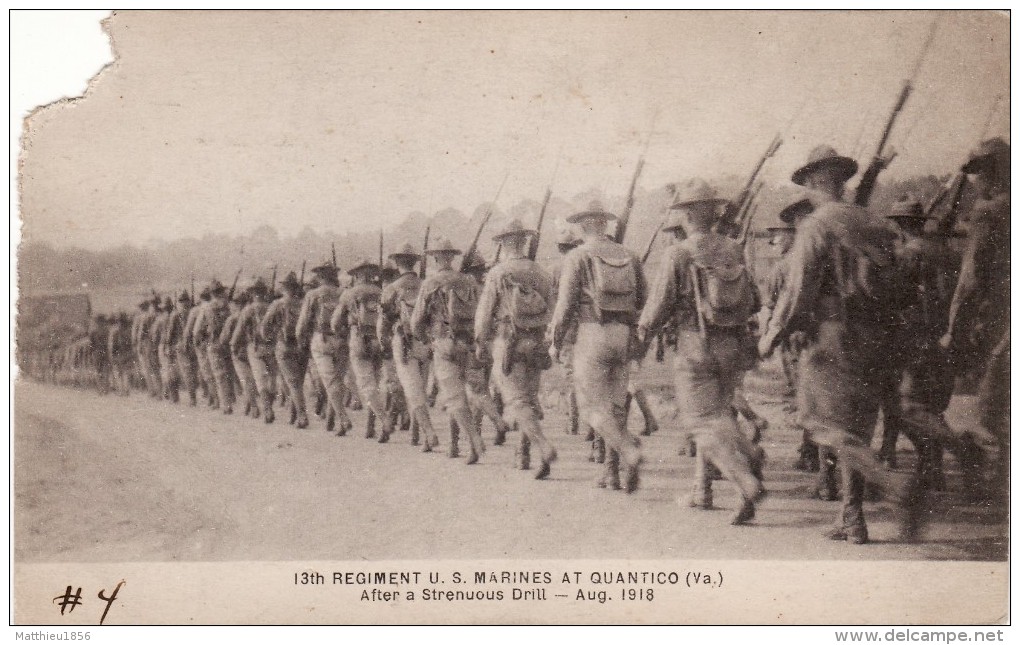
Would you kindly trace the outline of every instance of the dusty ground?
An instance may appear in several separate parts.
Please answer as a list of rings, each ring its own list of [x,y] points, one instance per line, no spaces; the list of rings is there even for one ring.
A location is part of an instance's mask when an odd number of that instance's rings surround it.
[[[491,446],[491,427],[483,426],[489,450],[475,467],[411,447],[407,433],[398,433],[388,446],[364,439],[359,433],[342,438],[324,432],[324,422],[314,417],[310,429],[298,430],[281,420],[269,427],[260,421],[156,401],[137,393],[125,399],[22,381],[15,387],[15,559],[22,562],[75,561],[331,560],[437,558],[612,558],[839,559],[1005,559],[1007,526],[1000,512],[959,502],[959,480],[954,461],[947,457],[950,490],[941,495],[923,544],[896,543],[895,507],[885,501],[867,505],[873,544],[861,547],[824,540],[819,534],[834,518],[838,504],[809,498],[813,476],[792,469],[798,439],[767,375],[751,375],[749,399],[773,424],[762,443],[770,456],[765,476],[771,493],[751,526],[733,527],[727,524],[737,502],[736,491],[725,482],[716,483],[716,512],[696,511],[676,505],[675,498],[688,490],[694,462],[676,455],[678,437],[664,414],[662,431],[644,441],[646,459],[641,490],[632,496],[593,487],[599,467],[587,461],[587,443],[563,432],[563,416],[551,394],[546,429],[561,454],[550,480],[542,482],[511,468],[516,434],[502,447]],[[957,428],[973,424],[973,399],[956,397],[949,417]],[[666,373],[658,366],[649,370],[649,385],[661,385]],[[907,440],[901,440],[901,467],[908,469],[912,460]],[[652,396],[661,408],[662,393]]]

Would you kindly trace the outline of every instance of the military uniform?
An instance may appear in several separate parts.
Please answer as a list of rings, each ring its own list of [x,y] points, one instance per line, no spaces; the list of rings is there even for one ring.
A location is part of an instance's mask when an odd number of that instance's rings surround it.
[[[163,310],[153,326],[153,333],[157,342],[163,398],[176,403],[179,399],[179,383],[176,362],[176,346],[171,343],[169,334],[171,321],[174,316],[173,304],[171,298],[167,297],[164,302]]]
[[[575,326],[564,333],[560,354],[566,382],[568,401],[568,423],[567,432],[574,435],[578,434],[581,423],[581,417],[573,372],[573,348],[576,341],[577,330]],[[560,253],[565,254],[582,242],[568,227],[560,231],[557,243]],[[558,294],[559,287],[563,264],[561,259],[553,265],[551,273],[553,294]],[[588,442],[594,440],[594,431],[585,423],[586,430],[585,437]]]
[[[299,429],[309,427],[304,392],[304,379],[307,368],[308,354],[304,350],[296,333],[296,327],[302,303],[297,295],[300,291],[301,285],[292,271],[281,285],[285,288],[285,295],[269,305],[259,327],[260,336],[267,342],[275,343],[275,353],[277,364],[287,391],[294,418]]]
[[[466,368],[472,352],[474,307],[477,307],[478,286],[473,278],[450,268],[440,270],[427,277],[420,287],[411,320],[411,329],[416,338],[424,342],[431,341],[433,356],[432,368],[439,390],[437,402],[450,416],[451,434],[449,453],[451,457],[459,456],[458,442],[460,430],[467,434],[471,452],[467,463],[476,463],[483,449],[478,427],[470,410],[466,389]],[[429,250],[430,254],[452,254],[459,253],[448,240],[440,240],[436,247]],[[451,321],[451,315],[456,315],[459,319]],[[450,311],[455,304],[457,312]]]
[[[267,285],[259,279],[252,287],[253,300],[242,308],[230,340],[230,347],[233,354],[245,353],[251,371],[257,397],[256,404],[261,406],[262,415],[266,423],[272,423],[275,419],[274,410],[276,363],[272,344],[264,341],[259,334],[259,325],[269,305],[266,301],[269,295]]]
[[[126,314],[122,314],[108,327],[107,342],[107,352],[111,367],[113,386],[116,391],[123,396],[129,395],[131,386],[131,372],[133,361],[131,342],[131,330]]]
[[[637,489],[641,456],[636,439],[626,429],[625,407],[629,377],[628,365],[632,355],[633,333],[638,314],[646,299],[646,284],[640,261],[632,252],[601,234],[585,233],[585,242],[568,253],[564,259],[557,301],[550,327],[550,341],[557,352],[563,347],[567,334],[576,324],[577,334],[573,357],[573,371],[581,412],[595,431],[605,442],[609,455],[606,461],[606,475],[599,485],[618,488],[620,461],[626,469],[625,489],[629,492]],[[594,203],[588,210],[571,216],[567,222],[574,223],[594,219],[604,222],[616,217]],[[596,284],[595,266],[603,273],[606,282],[630,282],[625,286],[607,287],[619,290],[630,289],[619,298],[608,297]]]
[[[177,380],[189,397],[189,403],[192,407],[197,404],[197,386],[198,381],[197,364],[192,346],[190,344],[190,338],[186,332],[189,322],[193,320],[194,307],[191,302],[191,298],[186,290],[178,297],[178,306],[171,317],[166,335],[168,345],[173,348],[175,366],[177,373]]]
[[[425,344],[415,338],[411,329],[411,318],[422,281],[414,271],[407,271],[383,288],[380,298],[380,311],[377,334],[381,343],[392,346],[393,364],[409,411],[412,417],[412,444],[417,444],[417,432],[424,434],[424,450],[428,452],[439,444],[430,418],[425,391],[425,369],[428,358],[428,350]],[[402,256],[411,259],[420,257],[407,245],[401,252],[390,257]]]
[[[536,262],[525,257],[507,257],[489,271],[481,293],[475,319],[475,347],[484,346],[492,336],[493,378],[503,398],[505,416],[521,433],[518,464],[523,470],[529,466],[530,445],[535,445],[541,454],[542,465],[535,477],[541,479],[549,475],[550,465],[556,458],[556,450],[541,430],[539,395],[542,371],[550,366],[545,338],[546,326],[555,305],[551,277]],[[498,242],[510,238],[528,238],[536,232],[525,229],[515,218],[493,239]]]
[[[217,391],[208,356],[208,339],[199,331],[205,327],[205,317],[210,305],[211,295],[208,288],[204,288],[200,295],[201,302],[195,307],[194,318],[190,319],[186,332],[190,339],[195,352],[198,365],[200,378],[210,407],[215,409],[219,407]]]
[[[218,342],[224,353],[230,356],[239,389],[239,400],[243,405],[244,414],[258,418],[260,411],[257,394],[257,387],[252,369],[249,360],[246,346],[232,341],[239,327],[241,312],[251,302],[250,292],[242,291],[231,304],[232,311],[225,322],[218,338]]]
[[[347,367],[347,339],[334,333],[330,326],[330,320],[339,300],[342,291],[340,287],[327,281],[307,293],[304,298],[297,324],[297,334],[299,339],[310,339],[310,350],[311,362],[322,384],[328,405],[340,423],[340,435],[345,434],[352,425],[344,407],[346,392],[344,377]],[[337,268],[331,265],[323,265],[312,270],[321,273],[332,273],[335,278]]]
[[[331,332],[341,338],[346,338],[349,351],[349,368],[353,374],[362,402],[367,405],[382,427],[378,442],[383,443],[388,442],[392,429],[391,420],[387,415],[382,379],[382,352],[377,333],[381,289],[378,285],[365,282],[358,282],[340,295],[329,322]],[[373,274],[378,272],[379,266],[366,260],[349,270],[350,275],[366,272]],[[370,428],[365,436],[371,439],[374,435],[374,430]]]
[[[133,343],[136,349],[140,370],[150,396],[157,399],[161,391],[161,385],[158,374],[158,361],[157,348],[150,335],[150,331],[158,313],[153,306],[153,310],[145,309],[136,319],[137,324],[133,330]]]
[[[761,481],[762,452],[738,429],[733,405],[735,391],[744,374],[753,364],[753,344],[747,325],[750,316],[758,311],[757,295],[746,272],[741,245],[732,239],[710,231],[709,221],[703,230],[689,230],[687,239],[667,249],[639,323],[641,337],[650,338],[671,319],[675,319],[678,342],[675,364],[676,397],[682,431],[692,436],[696,447],[697,467],[695,489],[690,501],[691,506],[710,508],[712,503],[710,463],[739,489],[744,503],[732,522],[738,524],[754,517],[754,503],[765,493]],[[674,209],[699,207],[716,208],[725,202],[704,182],[692,181],[678,196]],[[712,315],[715,274],[738,290],[729,312]]]
[[[206,307],[196,330],[196,346],[205,346],[220,408],[224,414],[232,414],[235,397],[234,386],[235,377],[228,349],[220,343],[220,335],[227,319],[230,315],[226,288],[216,280],[209,288],[213,298]]]

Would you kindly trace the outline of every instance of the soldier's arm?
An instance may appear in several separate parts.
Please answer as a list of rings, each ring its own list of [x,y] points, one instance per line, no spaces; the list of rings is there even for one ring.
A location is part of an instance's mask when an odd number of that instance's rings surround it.
[[[987,221],[978,217],[969,230],[969,240],[964,252],[958,280],[950,306],[947,334],[951,337],[966,333],[978,303],[978,298],[981,288],[978,273],[978,264],[982,257],[990,253],[989,244],[991,237],[991,229]]]
[[[640,330],[643,337],[648,338],[655,334],[676,312],[676,306],[680,299],[680,284],[677,274],[678,268],[686,265],[678,255],[678,249],[670,248],[660,263],[652,284],[648,300],[643,306],[638,324]]]
[[[349,309],[349,303],[351,299],[349,295],[353,291],[345,291],[339,298],[336,306],[332,314],[329,324],[330,330],[337,335],[345,335],[347,330],[347,313]]]
[[[796,330],[793,327],[808,316],[810,309],[817,303],[824,256],[826,252],[827,243],[823,231],[815,219],[809,218],[800,225],[792,247],[787,255],[787,269],[784,288],[780,294],[767,328],[763,334],[759,345],[763,354],[770,352],[781,339]]]
[[[647,302],[648,292],[648,288],[647,277],[645,273],[643,264],[635,254],[633,258],[636,270],[637,283],[636,285],[637,291],[636,295],[637,297],[636,305],[638,310],[641,311]]]
[[[493,320],[498,304],[498,293],[497,284],[500,278],[500,272],[494,269],[486,277],[479,299],[475,317],[474,327],[475,341],[480,346],[484,345],[491,336],[493,327]]]
[[[310,294],[303,299],[295,329],[295,336],[303,342],[311,336],[311,323],[312,313],[318,304],[320,293]]]
[[[280,309],[279,301],[275,301],[269,305],[266,312],[258,326],[258,334],[265,342],[274,342],[276,339],[276,324],[275,320],[278,316]]]
[[[571,252],[564,258],[556,304],[550,324],[549,333],[553,346],[557,348],[561,347],[563,339],[571,322],[577,314],[576,310],[579,303],[582,285],[583,257],[580,253]]]
[[[426,328],[428,324],[428,318],[429,294],[433,288],[431,282],[425,281],[419,290],[411,318],[411,330],[414,336],[423,341],[427,342],[426,332]]]
[[[232,353],[239,353],[247,343],[247,338],[251,317],[251,308],[246,308],[240,314],[229,342]]]

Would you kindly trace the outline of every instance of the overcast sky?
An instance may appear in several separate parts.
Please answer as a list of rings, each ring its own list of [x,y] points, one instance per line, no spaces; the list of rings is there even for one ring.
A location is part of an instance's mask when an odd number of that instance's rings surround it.
[[[814,145],[824,142],[866,161],[901,85],[917,57],[935,14],[922,12],[690,12],[422,13],[122,12],[108,23],[118,57],[79,103],[45,109],[33,116],[24,164],[23,204],[25,239],[96,248],[203,234],[247,232],[266,223],[289,235],[306,226],[340,231],[395,223],[410,211],[451,206],[467,211],[492,198],[504,174],[510,173],[500,204],[507,206],[523,198],[540,199],[563,151],[553,190],[567,198],[592,186],[622,194],[654,120],[642,186],[651,189],[682,178],[747,172],[775,133],[782,130],[786,142],[768,169],[772,176],[785,179]],[[1009,23],[1003,13],[941,13],[933,45],[917,77],[914,92],[891,138],[900,154],[888,172],[892,177],[957,168],[978,135],[997,94],[1007,94],[991,126],[992,134],[1008,133]]]

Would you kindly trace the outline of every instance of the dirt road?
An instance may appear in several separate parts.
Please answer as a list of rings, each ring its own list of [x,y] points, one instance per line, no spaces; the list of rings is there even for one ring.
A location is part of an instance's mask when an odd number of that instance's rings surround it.
[[[364,439],[358,431],[343,438],[324,432],[324,422],[314,418],[310,429],[298,430],[279,419],[274,426],[240,416],[155,401],[137,392],[125,399],[20,380],[15,386],[15,558],[20,562],[87,561],[360,560],[427,558],[620,558],[833,559],[1004,559],[1007,525],[986,508],[956,504],[959,480],[950,458],[950,490],[942,496],[922,545],[896,543],[895,507],[883,501],[867,506],[873,544],[862,547],[827,541],[819,535],[836,514],[837,504],[809,498],[813,476],[792,469],[798,438],[778,401],[751,395],[752,403],[772,421],[763,444],[770,457],[765,476],[771,493],[751,526],[728,526],[738,495],[726,482],[716,483],[716,511],[706,512],[680,507],[675,498],[689,489],[693,460],[677,456],[678,435],[668,426],[643,442],[646,458],[641,490],[631,496],[594,487],[599,468],[587,460],[587,443],[562,431],[562,414],[550,411],[546,429],[561,454],[550,480],[542,482],[511,468],[516,434],[502,448],[491,445],[492,429],[484,425],[488,450],[477,466],[410,447],[408,433],[397,433],[388,446]],[[951,414],[954,423],[968,423],[974,402],[958,397]],[[356,428],[363,427],[363,413],[355,414]]]

